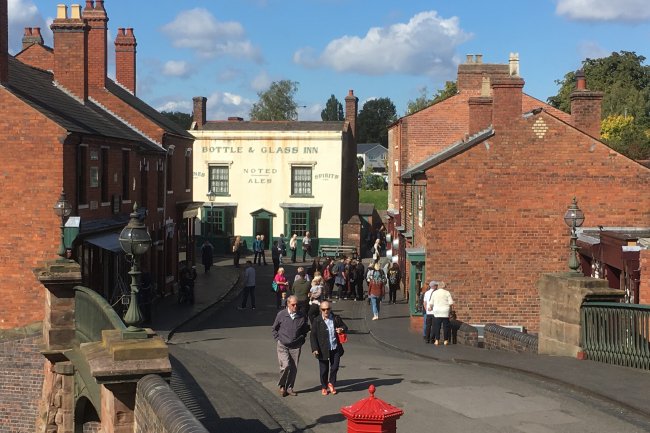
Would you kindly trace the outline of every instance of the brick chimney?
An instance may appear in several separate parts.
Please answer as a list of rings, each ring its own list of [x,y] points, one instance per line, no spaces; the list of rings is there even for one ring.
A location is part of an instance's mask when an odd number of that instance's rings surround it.
[[[89,27],[88,34],[88,85],[92,87],[97,87],[104,88],[106,83],[107,71],[107,28],[108,18],[104,6],[104,0],[87,0],[85,8],[83,12],[83,17]]]
[[[33,45],[44,45],[44,40],[42,36],[40,27],[25,27],[24,35],[22,39],[22,49],[24,50]]]
[[[493,107],[492,116],[492,123],[497,132],[503,128],[507,129],[511,125],[521,119],[522,115],[522,108],[523,88],[525,83],[523,79],[517,76],[511,76],[507,78],[496,78],[492,80]]]
[[[67,16],[67,5],[59,4],[57,8],[57,15],[51,26],[54,38],[54,78],[56,82],[76,96],[85,101],[87,97],[88,86],[87,77],[88,64],[87,51],[88,27],[81,18],[81,5],[72,5],[70,9],[70,17]]]
[[[8,11],[7,0],[0,0],[0,83],[6,83],[8,80]]]
[[[483,77],[497,78],[498,77],[507,77],[509,74],[509,65],[495,64],[487,64],[483,63],[482,54],[467,54],[465,63],[458,66],[457,79],[457,90],[460,92],[469,92],[478,95],[482,87]]]
[[[353,90],[349,90],[348,94],[345,98],[345,118],[347,122],[349,122],[352,132],[354,143],[356,143],[357,131],[357,122],[358,102],[358,98],[354,96]]]
[[[492,124],[492,109],[493,99],[490,95],[490,77],[484,76],[482,80],[481,95],[477,97],[470,97],[468,102],[469,106],[469,134],[472,135],[486,128]]]
[[[119,28],[115,41],[116,67],[116,79],[120,84],[128,89],[135,95],[136,93],[136,49],[137,43],[132,28]]]
[[[198,96],[193,98],[193,121],[195,122],[198,129],[202,129],[206,122],[206,111],[207,97]]]
[[[601,138],[601,116],[603,92],[595,91],[591,91],[587,89],[585,77],[583,69],[576,72],[576,89],[570,94],[571,106],[571,116],[573,125],[578,129],[596,138]]]

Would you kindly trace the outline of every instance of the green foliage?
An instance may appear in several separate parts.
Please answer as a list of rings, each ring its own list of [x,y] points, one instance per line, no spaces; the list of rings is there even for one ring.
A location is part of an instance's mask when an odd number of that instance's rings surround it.
[[[457,83],[453,81],[447,81],[445,84],[445,88],[437,92],[433,99],[432,104],[440,102],[448,98],[457,94],[458,92]]]
[[[388,137],[387,126],[397,120],[395,104],[388,98],[378,98],[366,102],[359,113],[357,123],[358,132],[357,143],[380,143],[383,147],[388,147]]]
[[[298,82],[287,80],[280,80],[272,83],[268,90],[258,93],[259,101],[253,104],[250,110],[249,115],[251,120],[273,121],[294,120],[297,118],[297,106],[294,97],[298,89]]]
[[[170,112],[166,111],[159,112],[164,116],[181,126],[183,129],[188,130],[190,129],[192,121],[192,115],[185,113],[177,111]]]
[[[611,129],[613,124],[605,125],[603,140],[616,150],[633,159],[650,157],[647,149],[650,148],[650,141],[648,137],[650,126],[650,66],[644,65],[646,58],[633,52],[622,51],[614,52],[608,57],[597,59],[587,59],[583,61],[583,69],[588,90],[604,91],[602,110],[603,119],[607,119],[613,116],[630,117],[634,119],[626,124],[617,123],[618,129],[615,133]],[[549,104],[566,112],[570,112],[570,95],[574,91],[576,82],[575,72],[571,71],[566,74],[562,80],[555,80],[560,87],[557,95],[548,98]]]
[[[321,119],[324,121],[341,121],[345,119],[343,111],[343,107],[333,93],[326,103],[325,108],[321,113]]]
[[[377,210],[386,210],[388,207],[388,190],[379,190],[371,191],[363,189],[359,189],[359,203],[372,203]]]
[[[615,115],[611,115],[602,120],[601,127],[601,137],[605,140],[609,141],[619,139],[622,135],[624,130],[629,127],[633,120],[632,116]]]
[[[445,84],[445,88],[438,90],[436,94],[430,99],[428,97],[428,90],[426,86],[420,89],[420,95],[413,101],[409,100],[407,104],[407,109],[405,114],[409,115],[414,113],[457,94],[457,86],[455,81],[447,81]]]
[[[368,190],[380,190],[385,189],[386,185],[384,178],[379,174],[374,173],[368,170],[366,170],[362,173],[361,188]]]

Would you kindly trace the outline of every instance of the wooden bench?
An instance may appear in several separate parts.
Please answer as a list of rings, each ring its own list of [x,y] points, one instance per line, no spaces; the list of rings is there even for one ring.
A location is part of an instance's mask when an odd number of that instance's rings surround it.
[[[355,246],[335,245],[325,245],[320,247],[319,255],[322,257],[329,257],[338,258],[344,255],[347,257],[350,257],[357,260],[358,254],[357,248]]]

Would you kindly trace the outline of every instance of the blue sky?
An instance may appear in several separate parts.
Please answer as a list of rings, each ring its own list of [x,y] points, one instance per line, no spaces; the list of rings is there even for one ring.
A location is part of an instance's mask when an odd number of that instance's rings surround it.
[[[647,0],[402,0],[105,0],[109,20],[109,75],[114,76],[113,43],[118,27],[132,27],[138,42],[137,95],[156,108],[191,112],[192,96],[208,97],[208,120],[222,120],[230,116],[247,117],[251,104],[257,101],[257,93],[266,89],[272,81],[287,79],[299,82],[297,97],[300,120],[320,120],[320,111],[332,93],[342,102],[349,89],[353,89],[361,105],[369,99],[388,96],[395,104],[399,116],[403,115],[408,101],[419,96],[421,87],[426,86],[430,93],[442,88],[446,80],[455,80],[457,64],[468,54],[482,54],[485,63],[507,63],[510,51],[519,53],[526,93],[544,101],[558,91],[556,80],[578,67],[583,59],[607,56],[613,51],[633,51],[642,56],[650,56],[650,8]],[[9,0],[10,52],[17,53],[25,26],[42,26],[46,44],[52,46],[50,24],[56,13],[56,3],[85,4],[85,0]]]

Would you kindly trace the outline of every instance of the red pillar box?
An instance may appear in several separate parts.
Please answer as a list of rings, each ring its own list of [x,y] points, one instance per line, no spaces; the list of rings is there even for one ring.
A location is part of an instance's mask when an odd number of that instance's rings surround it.
[[[375,389],[375,385],[370,385],[369,389],[370,397],[361,400],[352,405],[341,408],[341,413],[348,419],[348,433],[396,433],[396,420],[403,415],[404,411],[374,397]]]

